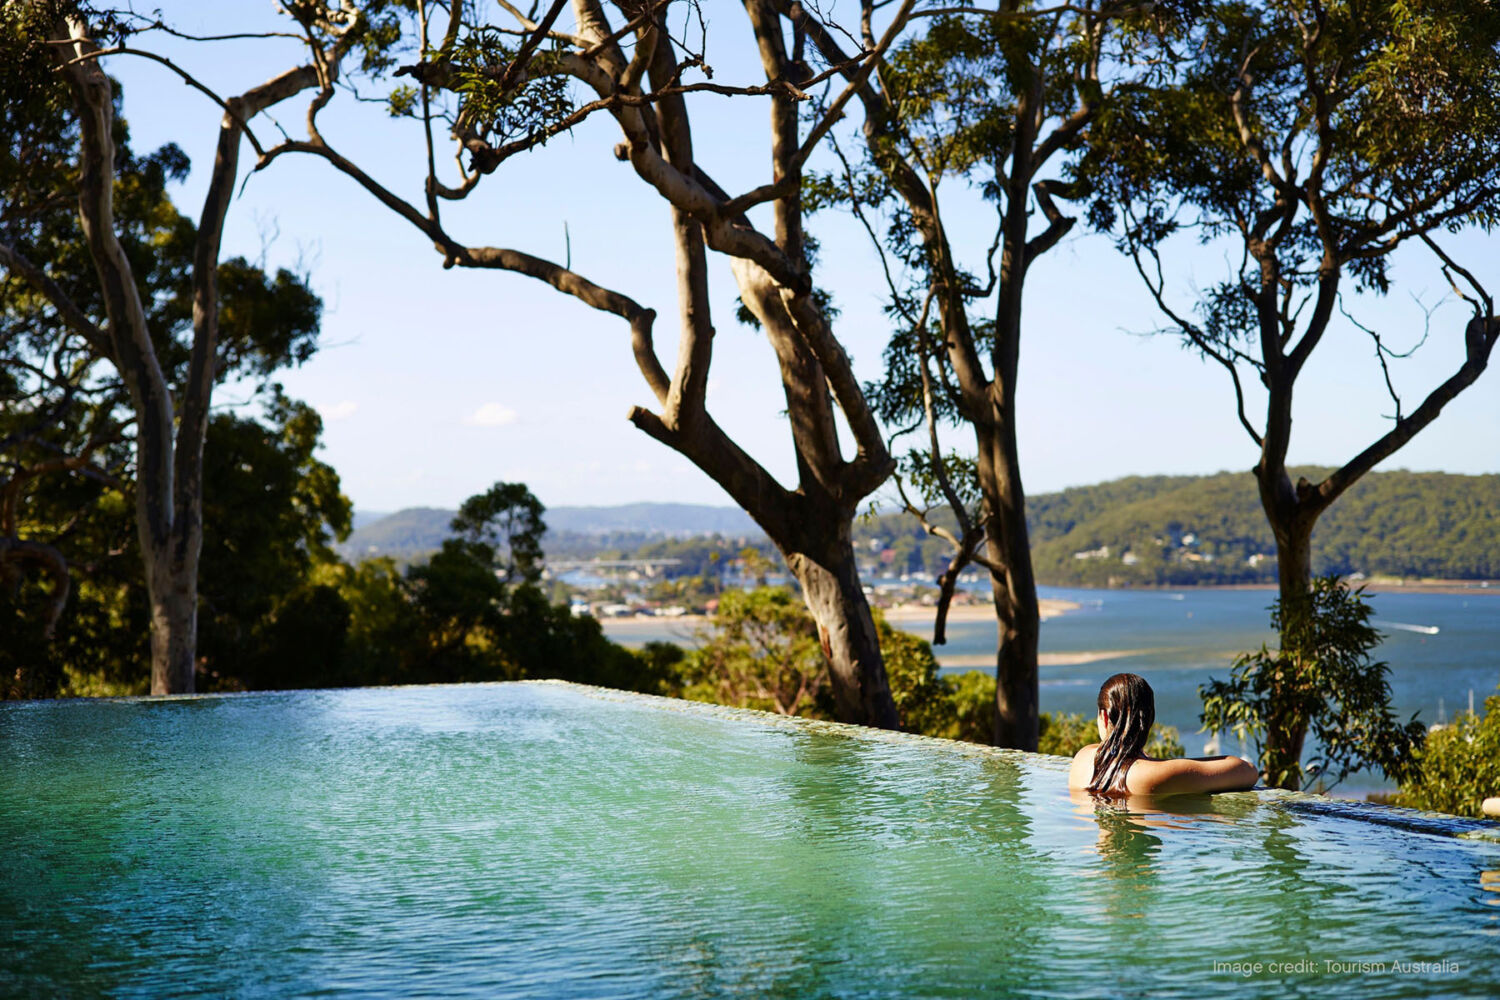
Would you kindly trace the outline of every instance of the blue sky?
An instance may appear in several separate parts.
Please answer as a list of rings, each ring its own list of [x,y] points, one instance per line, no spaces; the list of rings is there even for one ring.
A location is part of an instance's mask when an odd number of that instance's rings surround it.
[[[324,460],[334,466],[359,510],[452,505],[498,480],[523,481],[549,506],[655,500],[729,504],[729,499],[706,475],[626,422],[628,408],[653,401],[633,362],[624,324],[528,278],[497,272],[446,271],[422,236],[320,160],[287,155],[250,180],[230,210],[224,252],[306,266],[326,304],[321,351],[309,364],[283,375],[288,393],[313,404],[326,416]],[[1025,486],[1033,494],[1132,474],[1212,472],[1253,466],[1257,453],[1234,416],[1228,378],[1166,336],[1142,336],[1161,322],[1127,260],[1082,226],[1033,268],[1027,291],[1018,420]],[[511,159],[464,203],[444,208],[449,232],[471,244],[506,246],[562,260],[566,233],[575,270],[658,310],[657,347],[667,366],[675,356],[675,277],[666,204],[609,151],[619,135],[602,117],[534,154]],[[1299,384],[1292,455],[1295,462],[1332,464],[1348,460],[1384,430],[1391,409],[1368,337],[1346,324],[1330,333]],[[735,288],[724,258],[713,260],[715,351],[708,405],[721,424],[772,472],[791,483],[793,463],[774,357],[758,334],[734,321]],[[1400,350],[1422,337],[1425,306],[1437,306],[1428,343],[1394,371],[1408,409],[1461,362],[1463,313],[1436,269],[1412,252],[1399,258],[1391,297],[1350,307]],[[218,125],[219,111],[161,65],[119,55],[106,64],[125,89],[125,109],[138,150],[174,140],[199,166],[174,195],[185,212],[197,214]],[[877,378],[887,331],[879,266],[862,228],[844,216],[814,217],[810,227],[823,243],[819,278],[843,311],[836,328],[863,379]],[[1384,467],[1475,473],[1500,471],[1500,374],[1492,370]],[[419,202],[424,158],[418,130],[341,91],[319,120],[327,140],[400,193]],[[760,99],[696,97],[693,141],[700,161],[732,193],[769,180],[767,106]],[[222,94],[241,92],[294,63],[296,43],[264,41],[199,44],[151,42]],[[707,55],[718,80],[749,80],[756,70],[740,5],[711,0]],[[162,4],[166,19],[187,31],[221,33],[276,24],[270,0]],[[947,222],[978,271],[991,234],[991,210],[968,192],[952,190]],[[1224,272],[1224,254],[1216,248],[1183,246],[1169,266],[1169,284],[1181,305]],[[1500,286],[1500,257],[1481,233],[1449,240],[1492,287]],[[287,132],[301,138],[304,99],[275,109]],[[278,134],[264,117],[255,126],[265,142]]]

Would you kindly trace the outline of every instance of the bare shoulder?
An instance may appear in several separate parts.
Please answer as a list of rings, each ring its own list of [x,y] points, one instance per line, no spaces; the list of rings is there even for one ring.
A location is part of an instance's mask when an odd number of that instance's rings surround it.
[[[1069,779],[1069,788],[1074,789],[1086,788],[1092,780],[1094,759],[1099,744],[1095,743],[1085,746],[1074,755],[1070,768]]]
[[[1258,772],[1253,765],[1239,757],[1223,755],[1197,758],[1139,759],[1127,774],[1127,787],[1132,794],[1159,794],[1200,793],[1249,789],[1257,782]]]

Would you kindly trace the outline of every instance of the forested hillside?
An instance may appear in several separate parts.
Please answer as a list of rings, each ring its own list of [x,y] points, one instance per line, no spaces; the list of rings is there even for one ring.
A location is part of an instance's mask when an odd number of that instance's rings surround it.
[[[1041,582],[1054,585],[1104,585],[1268,582],[1275,579],[1274,542],[1261,510],[1253,476],[1245,472],[1198,477],[1135,477],[1028,498],[1028,517],[1037,575]],[[1500,579],[1500,475],[1474,476],[1399,471],[1371,474],[1355,486],[1322,517],[1312,538],[1314,572],[1465,579]],[[947,559],[942,543],[926,537],[910,518],[887,514],[867,522],[861,527],[868,547],[891,551],[885,562],[904,572],[931,572]],[[1305,467],[1292,472],[1314,480],[1329,471]]]
[[[1275,579],[1274,544],[1260,507],[1253,477],[1248,472],[1198,476],[1133,477],[1029,498],[1029,526],[1039,581],[1053,585],[1180,585],[1270,582]],[[1321,520],[1312,540],[1315,572],[1464,579],[1500,579],[1500,477],[1398,472],[1371,474],[1350,490]],[[696,549],[733,551],[750,542],[772,551],[743,515],[731,508],[640,504],[611,508],[560,508],[548,511],[544,548],[553,559],[682,557],[684,567],[697,566]],[[947,564],[947,544],[926,535],[910,516],[892,513],[859,520],[854,529],[863,573],[933,577]],[[411,508],[356,529],[343,549],[350,558],[384,555],[418,560],[439,547],[453,512]],[[705,547],[690,540],[715,536],[723,543]],[[1312,479],[1328,471],[1308,468],[1295,471]]]

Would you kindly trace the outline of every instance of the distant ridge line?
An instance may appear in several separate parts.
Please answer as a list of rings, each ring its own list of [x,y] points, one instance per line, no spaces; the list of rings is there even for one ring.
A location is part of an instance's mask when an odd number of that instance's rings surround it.
[[[547,509],[544,516],[550,538],[566,535],[603,536],[620,532],[665,538],[713,535],[754,538],[763,534],[746,512],[734,507],[678,503],[642,502],[618,505],[562,506]],[[449,534],[449,524],[457,511],[432,507],[413,507],[390,513],[371,514],[355,511],[354,520],[357,527],[338,548],[345,557],[357,559],[373,556],[408,558],[435,551]]]

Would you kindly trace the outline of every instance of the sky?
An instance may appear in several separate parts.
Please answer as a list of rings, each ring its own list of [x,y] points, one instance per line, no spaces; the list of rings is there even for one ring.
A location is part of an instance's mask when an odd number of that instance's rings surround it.
[[[452,507],[497,481],[522,481],[548,506],[666,501],[731,504],[711,478],[625,420],[630,407],[655,402],[634,364],[625,324],[527,277],[495,271],[447,270],[421,234],[319,159],[288,154],[248,179],[229,211],[223,253],[306,270],[325,303],[320,352],[280,378],[289,394],[315,405],[325,420],[323,452],[359,511],[389,511],[412,506]],[[1258,452],[1237,421],[1228,376],[1156,330],[1162,322],[1127,258],[1080,222],[1074,234],[1038,261],[1028,279],[1018,396],[1018,436],[1025,487],[1033,495],[1129,475],[1209,473],[1253,467]],[[469,244],[509,247],[551,258],[658,311],[656,347],[669,371],[676,352],[676,281],[667,204],[610,152],[619,130],[602,115],[535,152],[510,159],[465,201],[443,207],[448,232]],[[1332,329],[1297,386],[1291,461],[1341,465],[1389,428],[1391,407],[1369,337],[1347,323]],[[715,338],[709,410],[728,433],[786,484],[794,485],[794,462],[774,355],[762,336],[734,320],[736,290],[725,257],[711,260]],[[1350,311],[1399,350],[1428,339],[1392,372],[1408,410],[1461,363],[1464,310],[1423,255],[1404,251],[1396,260],[1394,291],[1385,299],[1350,302]],[[198,214],[221,113],[161,64],[122,54],[108,59],[107,70],[120,81],[135,149],[177,142],[196,167],[172,195],[186,214]],[[808,224],[823,245],[817,277],[842,311],[834,327],[863,380],[877,379],[888,331],[879,261],[862,228],[848,216],[824,212]],[[342,89],[318,121],[326,140],[394,190],[420,205],[424,152],[419,128]],[[1473,473],[1500,472],[1500,372],[1491,371],[1443,412],[1442,417],[1381,467]],[[770,180],[768,101],[695,95],[690,106],[698,161],[732,194]],[[185,43],[157,36],[149,44],[221,94],[239,93],[300,61],[298,43],[280,40]],[[707,55],[717,81],[753,81],[759,67],[740,4],[707,0]],[[219,34],[282,27],[269,0],[159,3],[166,20],[186,32]],[[993,230],[993,210],[955,182],[944,192],[949,230],[969,267],[980,273]],[[1226,271],[1223,248],[1183,243],[1168,260],[1169,293],[1180,308]],[[1500,256],[1485,235],[1465,232],[1448,243],[1490,287],[1500,286]],[[279,127],[301,138],[306,98],[272,109]],[[264,143],[277,139],[277,125],[263,116],[252,124]],[[216,397],[226,407],[242,398],[230,387]],[[453,183],[451,149],[438,157]],[[380,96],[379,88],[360,84],[361,97]],[[242,176],[255,161],[246,145]],[[961,448],[961,429],[946,438]]]

